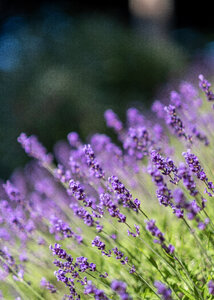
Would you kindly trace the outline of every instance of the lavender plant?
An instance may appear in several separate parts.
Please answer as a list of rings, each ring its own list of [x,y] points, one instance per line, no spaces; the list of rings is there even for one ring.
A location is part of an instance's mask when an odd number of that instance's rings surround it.
[[[170,300],[174,299],[193,300],[214,299],[214,246],[213,202],[214,192],[213,174],[214,162],[212,158],[214,142],[214,119],[209,101],[213,100],[211,84],[200,74],[199,85],[201,91],[189,83],[182,81],[178,92],[174,91],[170,94],[169,103],[165,105],[159,101],[155,101],[152,107],[152,115],[148,118],[134,108],[128,109],[126,125],[122,123],[114,112],[110,110],[105,112],[106,125],[113,129],[118,138],[118,144],[113,143],[109,136],[102,134],[94,134],[85,146],[76,132],[68,133],[68,142],[59,143],[54,151],[54,155],[48,153],[35,136],[27,136],[24,132],[17,138],[26,153],[34,159],[23,169],[15,170],[10,179],[0,185],[0,281],[2,299],[95,299],[99,300],[114,299],[159,299]]]

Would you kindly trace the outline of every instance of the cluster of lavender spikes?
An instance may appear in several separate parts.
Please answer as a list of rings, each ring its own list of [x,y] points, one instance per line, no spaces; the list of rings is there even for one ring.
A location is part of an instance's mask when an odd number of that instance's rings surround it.
[[[127,112],[127,121],[124,125],[112,110],[105,111],[106,125],[113,129],[119,140],[117,145],[105,134],[95,134],[84,144],[75,132],[68,133],[67,142],[61,142],[54,148],[54,156],[48,152],[35,136],[27,136],[24,132],[18,137],[18,141],[28,155],[34,159],[22,170],[16,170],[8,181],[0,185],[0,280],[10,286],[12,295],[17,299],[62,299],[76,300],[93,298],[97,300],[120,299],[124,300],[139,299],[161,299],[165,300],[182,299],[212,299],[214,292],[213,261],[212,263],[214,241],[212,237],[214,226],[212,220],[211,199],[214,195],[214,185],[212,179],[214,165],[206,155],[212,153],[213,140],[214,118],[206,109],[202,108],[203,102],[197,89],[187,82],[183,82],[179,88],[179,92],[171,91],[169,103],[155,102],[151,110],[157,115],[148,119],[137,109],[131,107]],[[208,101],[213,101],[214,97],[210,83],[200,74],[199,79],[199,87],[205,94]],[[40,283],[41,291],[34,281],[32,268],[41,273]],[[195,272],[189,267],[200,268],[200,261],[204,261],[201,272]],[[197,247],[188,246],[188,241],[194,242]],[[50,251],[56,258],[51,264]],[[181,243],[184,234],[187,245]],[[157,220],[150,218],[150,214],[156,216]],[[1,293],[8,294],[4,287]],[[170,231],[175,223],[175,231]],[[147,259],[152,265],[146,264]]]

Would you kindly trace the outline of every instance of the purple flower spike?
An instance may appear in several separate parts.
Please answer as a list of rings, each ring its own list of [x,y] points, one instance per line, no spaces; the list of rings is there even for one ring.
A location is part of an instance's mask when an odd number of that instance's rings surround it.
[[[79,140],[79,135],[75,132],[70,132],[67,137],[68,141],[71,146],[71,147],[76,148],[78,148],[79,145],[81,145],[80,138]]]
[[[159,281],[155,281],[154,285],[157,289],[158,294],[162,296],[163,300],[172,300],[172,298],[171,294],[172,294],[171,290],[167,287],[163,283]]]
[[[151,153],[151,157],[152,161],[158,170],[161,170],[162,174],[165,175],[170,175],[171,171],[172,172],[176,174],[177,174],[177,168],[174,164],[173,160],[169,158],[165,159],[155,150],[152,150]]]
[[[208,284],[209,293],[212,295],[214,295],[214,281],[212,280],[210,280]]]
[[[5,185],[4,183],[3,186],[3,187],[9,199],[12,201],[20,202],[23,199],[18,189],[8,180]]]
[[[114,176],[112,176],[108,178],[109,183],[111,184],[112,188],[116,194],[118,198],[118,201],[121,201],[124,207],[128,207],[132,209],[136,210],[136,207],[132,200],[132,195],[129,191],[124,185],[121,181],[119,181],[118,177]]]
[[[182,106],[182,104],[181,95],[175,91],[172,91],[170,95],[170,100],[171,104],[177,108],[181,108]]]
[[[205,79],[203,75],[201,73],[199,76],[199,86],[201,89],[205,94],[208,100],[209,101],[213,101],[214,99],[214,95],[210,88],[211,88],[211,83]]]
[[[143,157],[148,155],[149,151],[149,147],[150,147],[152,143],[149,137],[149,135],[147,129],[144,127],[138,127],[136,128],[133,127],[129,128],[127,137],[125,139],[123,145],[124,148],[127,152],[129,156],[134,157],[135,157],[136,160],[141,160]]]
[[[113,290],[119,295],[122,300],[126,300],[131,299],[129,295],[126,290],[127,289],[127,285],[123,282],[121,281],[113,280],[111,284],[111,286],[112,290]]]
[[[40,285],[45,288],[49,290],[50,290],[51,293],[56,293],[57,291],[57,289],[49,282],[44,278],[42,278],[40,282]]]
[[[197,156],[191,153],[190,149],[188,149],[187,152],[182,153],[190,169],[198,178],[199,179],[205,183],[208,188],[209,189],[213,192],[214,191],[214,187],[213,183],[208,181],[208,178],[206,174],[200,164],[199,160]]]
[[[169,246],[168,247],[165,243],[165,239],[163,234],[155,224],[156,223],[155,220],[150,220],[146,222],[146,229],[151,232],[152,235],[158,238],[154,240],[154,243],[156,243],[160,244],[163,249],[168,253],[172,255],[173,254],[175,249],[173,245],[169,244]]]
[[[17,140],[20,143],[27,154],[32,157],[35,158],[44,163],[48,163],[52,162],[52,158],[53,159],[51,154],[47,154],[47,151],[43,145],[38,141],[37,137],[33,135],[28,137],[27,136],[25,133],[21,133]]]
[[[77,182],[72,179],[71,179],[69,183],[69,189],[67,191],[69,195],[72,195],[79,201],[85,200],[86,196],[86,195],[83,188],[77,180]]]
[[[96,236],[94,240],[93,239],[92,244],[93,248],[94,246],[98,248],[98,250],[105,250],[105,243],[104,243],[101,241],[99,236]]]
[[[91,281],[88,281],[86,285],[85,284],[84,294],[88,295],[90,294],[94,295],[94,299],[99,300],[109,300],[109,299],[102,290],[100,290],[93,285]]]
[[[106,122],[107,126],[114,129],[116,132],[120,132],[123,128],[122,122],[121,122],[116,114],[110,109],[109,109],[107,110],[106,110],[104,115]]]
[[[182,137],[182,136],[190,141],[191,141],[191,137],[186,135],[185,128],[182,121],[181,120],[177,115],[176,111],[175,106],[171,105],[168,106],[167,106],[163,109],[166,111],[167,115],[166,122],[174,131],[177,135],[178,137]]]
[[[88,163],[88,166],[92,172],[93,175],[98,178],[102,178],[104,177],[104,173],[102,169],[98,163],[95,158],[95,155],[90,144],[84,146],[83,150],[85,154],[87,165]]]

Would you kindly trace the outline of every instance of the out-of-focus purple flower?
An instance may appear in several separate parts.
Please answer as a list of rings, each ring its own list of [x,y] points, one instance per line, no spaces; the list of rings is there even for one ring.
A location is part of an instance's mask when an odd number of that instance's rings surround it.
[[[54,177],[63,183],[69,182],[70,179],[71,181],[71,174],[70,170],[65,170],[64,166],[63,166],[59,164],[55,170],[54,171]]]
[[[104,274],[100,274],[99,277],[103,278],[107,278],[108,277],[108,273],[106,271]]]
[[[192,176],[191,173],[190,169],[188,168],[187,167],[184,163],[180,163],[179,167],[178,168],[178,177],[181,179],[183,179],[184,186],[189,190],[190,194],[190,195],[195,196],[199,193],[198,192],[196,188],[196,185]]]
[[[52,234],[54,233],[57,240],[65,238],[70,238],[74,237],[77,242],[80,243],[82,242],[82,237],[81,237],[73,232],[67,223],[64,222],[55,216],[52,216],[50,220],[51,223],[50,232]]]
[[[123,128],[122,122],[121,122],[116,114],[110,109],[109,109],[107,110],[106,110],[104,115],[106,122],[107,126],[114,129],[116,132],[120,132]]]
[[[51,293],[56,293],[57,291],[57,290],[54,286],[54,285],[49,282],[43,277],[40,282],[40,285],[45,288],[49,290],[50,290]]]
[[[136,233],[130,232],[131,231],[127,230],[128,235],[130,235],[134,237],[136,237],[140,235],[140,229],[139,231],[140,226],[139,226],[135,224],[134,224],[136,231]]]
[[[27,136],[25,133],[21,133],[17,140],[22,146],[26,153],[30,156],[37,159],[43,163],[51,163],[53,159],[52,155],[47,153],[47,151],[45,147],[38,141],[37,137],[33,135],[28,137]]]
[[[161,186],[157,189],[156,194],[160,204],[166,206],[171,206],[172,201],[171,203],[172,197],[171,190],[165,185],[167,184],[165,184]]]
[[[23,277],[23,270],[21,267],[21,265],[17,265],[14,258],[10,253],[7,247],[4,247],[0,249],[0,276],[1,280],[4,280],[8,275],[10,273],[14,274],[15,271],[17,275],[15,279],[16,280],[18,280]]]
[[[155,280],[154,285],[157,289],[158,294],[162,296],[163,300],[172,300],[172,298],[171,293],[172,295],[171,288],[170,290],[167,286],[166,288],[166,285],[159,281],[156,281]]]
[[[203,142],[205,146],[208,146],[210,143],[208,138],[207,135],[200,130],[198,129],[196,125],[195,124],[192,128],[192,133],[199,141]]]
[[[127,290],[126,292],[127,287],[126,283],[121,281],[115,280],[113,280],[111,284],[111,286],[112,290],[116,292],[120,297],[122,300],[126,300],[131,299],[131,298],[127,292]]]
[[[8,180],[7,180],[6,184],[3,184],[3,187],[9,199],[12,201],[21,202],[19,201],[23,200],[23,197],[17,188]]]
[[[181,95],[175,91],[172,91],[170,94],[170,100],[171,104],[177,108],[181,108],[182,106],[182,104]]]
[[[165,139],[166,141],[167,137],[165,136],[164,135],[164,131],[162,126],[158,123],[154,125],[152,129],[153,130],[153,134],[155,142],[158,142]]]
[[[134,265],[133,264],[129,272],[131,274],[132,274],[136,272],[136,269]]]
[[[11,237],[10,233],[7,229],[2,227],[1,229],[0,227],[0,239],[7,241],[9,241]]]
[[[124,148],[127,152],[129,156],[134,157],[138,160],[141,160],[144,156],[148,155],[149,149],[150,145],[151,147],[152,142],[149,137],[149,135],[147,129],[144,127],[140,127],[134,128],[136,127],[130,127],[128,131],[128,133],[123,143],[123,146]]]
[[[67,136],[68,141],[71,147],[76,148],[78,148],[81,144],[79,137],[79,135],[75,132],[70,132]]]
[[[209,223],[211,221],[209,220],[211,219],[207,218],[203,221],[205,222],[199,222],[198,224],[198,228],[201,230],[205,230],[205,229]]]
[[[116,234],[112,234],[110,237],[114,240],[118,239],[117,238],[117,235]]]
[[[86,295],[90,295],[90,294],[94,295],[94,299],[99,300],[108,300],[109,298],[105,295],[104,291],[100,290],[94,285],[93,285],[91,281],[88,281],[86,285],[85,284],[84,293]]]
[[[155,224],[156,223],[155,220],[150,220],[146,222],[146,229],[154,236],[158,238],[158,240],[156,239],[155,238],[154,242],[160,244],[163,249],[168,253],[172,255],[174,252],[174,245],[173,247],[170,243],[168,247],[165,243],[165,239],[163,234]]]
[[[83,219],[85,224],[90,227],[94,225],[95,222],[92,216],[88,211],[83,208],[85,207],[82,207],[75,203],[76,204],[70,204],[70,208],[71,207],[73,211],[75,216],[80,217],[78,218]]]
[[[157,100],[153,103],[152,107],[152,111],[156,113],[159,118],[164,118],[165,114],[164,109],[164,105],[158,100]]]
[[[208,283],[209,294],[210,293],[212,295],[214,295],[214,281],[212,280],[211,279]]]
[[[184,99],[185,100],[189,102],[189,101],[194,99],[195,100],[191,102],[191,104],[195,102],[197,102],[198,98],[198,91],[191,83],[184,81],[180,84],[179,89],[181,94]],[[201,104],[201,101],[200,102]]]
[[[127,111],[127,117],[128,127],[134,127],[143,126],[145,121],[144,117],[143,116],[139,111],[138,109],[134,108],[129,108]]]

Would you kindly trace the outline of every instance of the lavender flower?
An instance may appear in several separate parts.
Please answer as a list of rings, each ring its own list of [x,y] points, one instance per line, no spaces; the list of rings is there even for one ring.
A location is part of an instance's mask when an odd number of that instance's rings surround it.
[[[172,300],[172,296],[171,295],[172,293],[170,289],[165,286],[165,284],[163,284],[163,283],[159,281],[155,281],[154,285],[157,289],[158,294],[162,296],[163,300]]]
[[[74,181],[72,178],[69,183],[69,189],[67,189],[68,194],[73,196],[79,201],[85,200],[86,199],[86,195],[83,188],[78,181]]]
[[[190,194],[190,195],[195,196],[199,193],[198,192],[196,188],[196,183],[194,181],[193,177],[192,177],[190,169],[186,167],[184,163],[180,163],[179,167],[178,168],[178,177],[183,180],[183,183],[185,187],[189,190]]]
[[[102,169],[96,160],[95,157],[94,151],[92,150],[91,145],[87,144],[89,145],[85,145],[83,149],[85,154],[87,163],[89,167],[92,171],[92,173],[95,177],[99,178],[103,178],[104,177],[104,173]]]
[[[75,132],[70,132],[67,136],[68,141],[71,147],[76,148],[78,148],[81,144],[79,137],[79,135]]]
[[[140,113],[138,109],[132,107],[127,110],[127,118],[128,126],[131,127],[136,127],[143,126],[145,121],[144,116]]]
[[[127,292],[126,289],[127,289],[127,285],[124,282],[115,280],[113,282],[112,280],[111,286],[112,290],[113,290],[120,296],[121,300],[130,300],[131,298]]]
[[[121,122],[116,114],[110,109],[109,109],[107,110],[106,110],[104,115],[106,122],[107,126],[114,129],[116,132],[120,132],[121,131],[123,127]]]
[[[149,135],[147,129],[144,127],[139,127],[135,128],[131,127],[128,131],[128,134],[123,144],[124,149],[127,151],[128,155],[132,157],[133,155],[137,160],[141,160],[144,156],[148,155],[149,149],[152,143],[150,139],[149,140]]]
[[[99,236],[96,236],[94,240],[92,242],[92,246],[94,246],[98,248],[98,250],[105,250],[105,244],[101,241]]]
[[[188,149],[187,152],[182,153],[190,169],[201,181],[205,182],[205,183],[210,190],[214,191],[213,187],[214,187],[213,183],[212,182],[208,182],[208,178],[203,168],[201,166],[198,157],[190,152],[190,149]]]
[[[182,121],[181,120],[177,115],[175,108],[175,106],[171,105],[167,106],[164,109],[167,113],[166,123],[171,127],[178,136],[179,137],[184,137],[190,141],[191,141],[191,137],[186,134],[185,129],[185,128]]]
[[[163,175],[170,175],[171,171],[172,172],[176,174],[177,174],[177,168],[174,164],[173,160],[169,158],[165,159],[155,150],[152,150],[151,153],[151,157],[152,161],[158,170],[161,170]]]
[[[94,285],[93,285],[91,281],[88,281],[85,287],[84,292],[85,295],[90,295],[90,294],[94,295],[94,299],[99,300],[108,300],[109,298],[105,295],[104,291],[100,290]]]
[[[38,140],[36,136],[33,135],[28,137],[27,136],[25,133],[22,133],[17,139],[19,143],[20,143],[27,154],[32,157],[35,158],[44,163],[48,163],[52,162],[52,156],[51,154],[47,154],[47,151],[43,146]]]
[[[52,225],[50,228],[50,232],[51,234],[55,233],[55,238],[59,240],[60,239],[66,238],[70,238],[74,237],[77,242],[80,243],[82,242],[82,238],[81,236],[74,233],[71,229],[68,224],[64,222],[55,216],[52,216],[50,221]]]
[[[81,219],[83,219],[85,224],[90,227],[93,226],[94,226],[95,221],[94,220],[91,214],[86,210],[82,207],[81,207],[77,204],[71,204],[70,206],[72,209],[75,215],[76,216]]]
[[[180,108],[182,107],[182,102],[181,95],[175,91],[172,91],[170,94],[170,101],[172,105],[173,106],[174,106],[179,109]]]
[[[208,283],[209,294],[210,293],[212,295],[214,295],[214,281],[212,280],[211,279]]]
[[[109,183],[110,183],[114,192],[116,193],[118,201],[120,202],[121,201],[124,207],[128,207],[134,209],[136,209],[136,207],[132,200],[132,196],[128,189],[125,187],[123,183],[119,181],[118,177],[114,176],[112,176],[108,178]]]
[[[4,183],[3,186],[3,187],[9,199],[12,201],[21,202],[19,201],[23,200],[23,197],[17,188],[8,180],[5,185]]]
[[[158,238],[154,240],[155,243],[159,243],[164,250],[168,253],[172,255],[174,252],[174,245],[173,247],[170,243],[169,246],[166,246],[165,241],[164,235],[163,234],[155,224],[156,223],[155,220],[150,220],[146,222],[146,229],[151,232],[152,235]]]
[[[205,79],[203,75],[201,73],[199,76],[199,86],[205,94],[208,100],[209,101],[213,101],[214,99],[214,95],[211,89],[210,90],[211,86],[211,83]]]
[[[53,286],[55,285],[53,285],[49,282],[43,277],[40,282],[40,285],[45,288],[49,290],[50,290],[51,293],[56,293],[57,291],[57,289]]]

